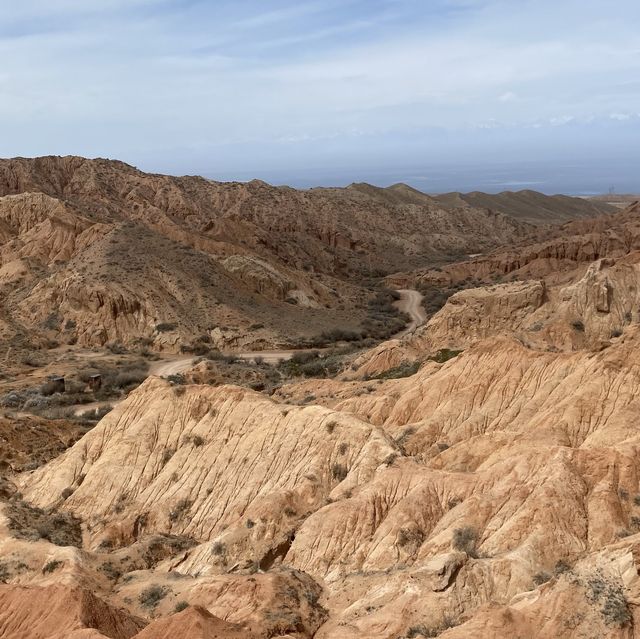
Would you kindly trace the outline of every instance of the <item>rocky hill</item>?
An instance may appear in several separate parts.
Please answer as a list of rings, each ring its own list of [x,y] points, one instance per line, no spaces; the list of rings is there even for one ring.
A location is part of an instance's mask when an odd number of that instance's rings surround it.
[[[204,360],[161,378],[167,362],[131,362],[123,382],[139,375],[138,386],[98,420],[48,419],[25,414],[33,381],[62,366],[80,365],[107,378],[119,375],[88,348],[52,349],[58,359],[34,369],[22,386],[3,371],[2,383],[28,399],[15,405],[5,397],[0,427],[0,639],[169,639],[173,637],[259,639],[505,639],[640,638],[640,437],[637,425],[640,381],[640,209],[634,205],[622,211],[536,231],[497,213],[499,240],[516,245],[494,249],[487,234],[485,255],[391,274],[387,286],[415,287],[440,297],[424,301],[430,318],[402,336],[353,353],[298,353],[290,362],[236,362],[253,382],[288,374],[270,389],[225,383],[224,360]],[[274,323],[285,307],[301,326],[313,309],[339,319],[339,300],[366,298],[361,249],[325,238],[297,223],[303,215],[340,219],[374,256],[394,245],[405,250],[397,265],[438,252],[436,240],[408,224],[386,239],[366,226],[366,215],[407,214],[405,220],[430,220],[468,251],[461,229],[488,221],[486,210],[463,207],[451,218],[427,196],[402,185],[380,190],[368,185],[300,192],[257,184],[218,185],[200,179],[146,176],[122,164],[65,158],[5,163],[5,189],[26,190],[0,197],[4,294],[3,330],[33,340],[33,327],[92,343],[118,336],[149,335],[167,349],[214,317],[235,313],[238,339],[257,339],[241,322]],[[295,280],[298,304],[283,303],[274,270]],[[297,242],[308,254],[307,270],[284,258]],[[181,326],[144,333],[159,318]],[[277,235],[285,253],[275,251]]]
[[[300,191],[255,181],[247,183],[218,183],[198,177],[175,177],[146,174],[121,162],[70,157],[0,160],[0,334],[7,342],[41,344],[51,340],[94,347],[116,342],[130,345],[142,340],[157,349],[172,350],[202,334],[223,348],[261,347],[289,342],[292,337],[311,336],[336,327],[358,331],[367,315],[371,278],[481,253],[521,240],[537,229],[511,212],[484,202],[446,204],[402,184],[385,189],[360,184],[344,189],[315,189]],[[594,213],[596,206],[583,200],[550,198],[537,193],[535,204],[560,220]]]
[[[509,216],[527,223],[537,225],[556,224],[573,220],[577,218],[588,218],[614,212],[617,208],[605,200],[569,197],[562,195],[547,196],[541,193],[530,190],[516,191],[507,191],[496,194],[489,194],[480,192],[462,193],[454,192],[436,196],[435,201],[445,208],[455,208],[465,204],[474,208],[482,208],[505,214]]]

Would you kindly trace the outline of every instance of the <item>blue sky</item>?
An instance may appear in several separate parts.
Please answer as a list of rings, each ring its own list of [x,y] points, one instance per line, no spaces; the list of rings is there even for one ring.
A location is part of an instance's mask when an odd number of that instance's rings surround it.
[[[201,174],[220,179],[262,179],[301,186],[365,180],[384,185],[402,180],[428,191],[532,187],[547,191],[596,192],[614,186],[619,191],[640,190],[640,3],[636,0],[112,0],[23,0],[2,8],[0,26],[0,155],[78,154],[122,159],[146,170]]]

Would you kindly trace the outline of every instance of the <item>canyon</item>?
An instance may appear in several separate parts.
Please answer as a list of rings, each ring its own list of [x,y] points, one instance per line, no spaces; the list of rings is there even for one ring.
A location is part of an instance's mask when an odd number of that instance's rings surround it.
[[[174,637],[260,639],[505,639],[627,639],[640,636],[640,432],[637,425],[640,379],[640,204],[633,201],[618,209],[602,201],[523,193],[426,195],[406,186],[296,190],[257,182],[223,184],[200,178],[150,175],[117,161],[51,157],[0,161],[0,404],[0,639],[167,639]],[[92,420],[77,414],[77,398],[111,406]]]

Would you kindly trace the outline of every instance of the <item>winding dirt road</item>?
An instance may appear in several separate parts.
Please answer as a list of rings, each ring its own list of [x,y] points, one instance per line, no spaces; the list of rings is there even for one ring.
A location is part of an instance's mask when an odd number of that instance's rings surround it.
[[[423,296],[418,291],[410,289],[401,289],[397,291],[400,295],[400,299],[393,304],[401,311],[407,313],[411,319],[409,325],[394,337],[399,338],[410,333],[426,321],[426,313],[421,304]],[[189,370],[197,357],[191,356],[174,356],[151,363],[149,370],[149,376],[165,377],[180,374]],[[278,350],[274,351],[251,351],[231,354],[240,359],[250,361],[260,357],[265,362],[272,365],[276,365],[282,360],[287,360],[292,358],[294,354],[300,350]],[[75,406],[75,414],[79,415],[88,410],[93,410],[107,404],[116,405],[122,400],[109,401]]]
[[[400,299],[393,304],[401,311],[408,314],[411,320],[407,327],[393,337],[397,339],[413,331],[426,321],[426,313],[421,304],[423,296],[420,292],[410,289],[401,289],[397,291],[400,295]],[[183,357],[157,361],[151,364],[149,374],[163,377],[183,373],[189,369],[196,357]],[[261,358],[266,364],[277,365],[279,361],[291,359],[295,353],[301,350],[287,350],[261,351],[251,351],[229,354],[241,359],[249,361]]]
[[[419,291],[411,289],[399,289],[400,298],[396,303],[396,307],[401,311],[406,313],[410,316],[411,320],[410,324],[402,331],[394,337],[401,337],[413,331],[425,322],[427,318],[426,312],[422,305],[423,296]]]

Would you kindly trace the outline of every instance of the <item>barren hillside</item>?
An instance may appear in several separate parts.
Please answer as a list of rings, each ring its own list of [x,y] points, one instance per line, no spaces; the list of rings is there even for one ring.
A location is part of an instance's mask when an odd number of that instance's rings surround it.
[[[12,368],[9,350],[0,383],[0,632],[1,639],[219,639],[463,639],[627,639],[640,636],[640,438],[637,425],[640,373],[639,206],[532,232],[531,226],[466,204],[452,212],[403,184],[381,190],[367,185],[299,192],[258,183],[222,185],[197,178],[149,177],[124,164],[75,158],[5,161],[0,213],[4,336],[31,341],[68,337],[69,344],[44,348]],[[423,290],[424,313],[411,309],[414,323],[398,337],[350,343],[346,327],[375,329],[371,317],[386,317],[391,300],[382,289],[366,288],[369,269],[394,267],[386,287]],[[340,348],[289,352],[288,359],[247,350],[237,359],[214,348],[270,346],[291,332],[308,328],[334,327]],[[146,337],[150,346],[171,351],[205,329],[200,358],[88,347]],[[76,418],[75,407],[101,398],[118,399],[92,419]],[[444,261],[445,248],[465,253],[464,259]],[[486,254],[467,259],[473,245]],[[53,408],[72,410],[62,420]]]
[[[263,347],[317,334],[335,327],[358,331],[366,317],[372,278],[485,252],[528,236],[536,227],[519,220],[517,213],[481,202],[476,206],[463,202],[444,206],[437,200],[402,184],[386,189],[357,184],[345,189],[315,189],[299,191],[255,181],[247,183],[218,183],[198,177],[175,177],[146,174],[121,162],[70,157],[0,160],[0,285],[3,295],[0,310],[1,336],[18,344],[44,344],[48,340],[94,346],[117,342],[130,345],[142,340],[161,350],[174,350],[203,334],[222,348]],[[536,193],[535,206],[544,206],[548,220],[555,214],[558,220],[592,214],[596,206],[583,200],[550,198]]]

